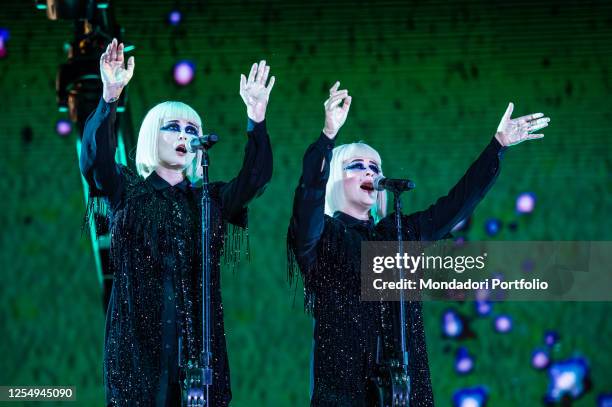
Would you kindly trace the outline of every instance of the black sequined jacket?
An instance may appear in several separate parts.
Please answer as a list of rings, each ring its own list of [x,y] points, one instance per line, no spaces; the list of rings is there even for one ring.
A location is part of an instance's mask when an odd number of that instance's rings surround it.
[[[304,284],[306,310],[314,315],[314,346],[312,358],[312,406],[367,406],[373,403],[368,397],[368,382],[374,371],[378,336],[384,334],[381,321],[389,321],[391,310],[398,303],[360,302],[360,259],[361,241],[393,241],[397,239],[394,214],[388,215],[378,222],[358,220],[342,212],[336,212],[333,217],[324,214],[325,192],[334,141],[321,134],[318,140],[309,146],[304,156],[302,175],[295,193],[294,206],[288,234],[288,247],[290,279],[294,277],[296,261]],[[492,185],[498,174],[503,148],[494,137],[489,144],[450,192],[424,211],[402,216],[403,240],[435,241],[446,237],[454,225],[470,214]],[[411,379],[410,407],[433,406],[433,400],[421,306],[419,302],[406,303],[409,368]]]
[[[115,132],[116,103],[107,103],[103,99],[87,121],[83,137],[80,166],[94,196],[100,196],[108,201],[110,226],[110,263],[115,277],[107,313],[104,353],[104,374],[107,404],[121,406],[178,405],[178,364],[199,356],[201,351],[202,288],[201,283],[201,187],[193,186],[187,179],[173,187],[154,172],[145,179],[126,167],[115,163],[114,159],[117,143]],[[223,321],[223,310],[220,285],[220,265],[222,256],[233,257],[243,236],[227,230],[247,227],[247,205],[250,200],[262,193],[272,174],[272,152],[264,121],[258,124],[249,121],[248,139],[243,164],[238,176],[227,183],[211,183],[212,257],[212,298],[213,406],[227,405],[231,398],[230,380]]]

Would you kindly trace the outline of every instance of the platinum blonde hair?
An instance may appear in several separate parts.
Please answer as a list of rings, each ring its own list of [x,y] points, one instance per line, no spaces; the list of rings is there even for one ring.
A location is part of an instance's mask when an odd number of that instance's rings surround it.
[[[201,119],[197,112],[187,104],[176,101],[168,101],[160,103],[151,109],[150,109],[143,120],[139,132],[135,160],[138,174],[146,178],[156,169],[159,164],[158,147],[158,139],[160,130],[165,120],[183,119],[196,124],[199,128],[201,134],[202,123]],[[194,182],[202,177],[198,172],[201,154],[198,153],[189,166],[185,169],[184,174],[188,179]]]
[[[370,146],[362,142],[356,142],[335,147],[332,152],[332,158],[330,164],[330,175],[326,185],[325,214],[333,216],[334,212],[339,211],[346,205],[346,201],[343,182],[344,169],[343,168],[346,162],[355,157],[367,157],[377,162],[381,170],[380,176],[382,173],[382,161],[378,152]],[[387,197],[386,191],[378,191],[376,202],[371,209],[371,214],[376,223],[386,215]]]

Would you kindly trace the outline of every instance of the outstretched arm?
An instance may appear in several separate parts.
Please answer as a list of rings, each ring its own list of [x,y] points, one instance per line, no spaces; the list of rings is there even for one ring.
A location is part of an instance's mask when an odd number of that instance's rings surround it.
[[[123,89],[132,77],[134,68],[134,58],[130,57],[126,69],[124,65],[123,45],[114,38],[100,58],[100,69],[103,86],[103,96],[94,112],[88,117],[84,130],[80,160],[80,169],[92,189],[96,190],[98,194],[108,197],[112,204],[115,200],[121,185],[121,180],[115,161],[115,153],[117,145],[115,130],[115,120],[117,101]]]
[[[324,104],[325,110],[325,122],[324,127],[318,139],[307,148],[303,160],[302,174],[294,195],[293,214],[290,222],[289,237],[289,243],[303,272],[316,261],[316,250],[317,244],[323,232],[326,184],[329,177],[330,163],[336,135],[344,123],[350,107],[351,99],[347,90],[338,90],[340,83],[336,82],[330,90],[330,96]]]
[[[265,115],[270,93],[276,79],[273,75],[268,82],[270,68],[263,59],[259,64],[253,64],[249,76],[241,75],[240,82],[240,94],[246,106],[248,119],[247,130],[248,139],[242,166],[238,175],[229,182],[221,187],[220,196],[224,217],[233,223],[244,226],[241,215],[248,204],[252,199],[260,195],[271,178],[273,162],[270,141],[266,128]]]
[[[510,103],[500,122],[495,136],[473,164],[469,168],[465,174],[446,196],[442,197],[425,211],[418,212],[408,216],[407,224],[416,229],[422,240],[432,241],[444,238],[457,223],[471,214],[476,206],[484,197],[493,184],[499,173],[501,159],[506,148],[526,140],[542,138],[544,134],[530,134],[547,126],[550,120],[541,113],[532,114],[514,119],[510,119],[514,104]]]

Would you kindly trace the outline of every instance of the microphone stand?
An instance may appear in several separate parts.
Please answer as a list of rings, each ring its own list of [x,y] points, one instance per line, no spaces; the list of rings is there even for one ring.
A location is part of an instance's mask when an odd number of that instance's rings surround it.
[[[210,248],[211,232],[211,200],[209,186],[209,163],[208,148],[205,144],[202,149],[202,160],[203,178],[201,205],[202,254],[202,313],[203,317],[202,330],[202,352],[199,359],[189,360],[185,374],[185,387],[183,397],[183,407],[210,407],[210,391],[213,375],[211,341],[211,252]]]
[[[408,372],[409,354],[406,343],[406,323],[404,290],[402,289],[400,292],[399,308],[400,336],[400,349],[403,365],[407,376],[408,396],[410,393],[410,379]],[[398,248],[398,252],[401,256],[403,252],[402,222],[401,215],[401,199],[400,195],[402,191],[397,191],[393,193],[394,197],[395,214]],[[403,273],[403,268],[399,268],[399,281],[403,281],[404,274]]]
[[[203,183],[202,202],[202,252],[203,256],[202,267],[203,301],[202,299],[203,324],[202,339],[203,349],[202,353],[203,379],[203,383],[205,387],[205,407],[210,406],[209,399],[209,390],[212,383],[213,370],[212,369],[211,328],[211,255],[210,251],[211,225],[211,200],[209,188],[209,163],[208,148],[203,148],[202,153]]]
[[[381,316],[382,330],[377,339],[376,362],[377,367],[371,381],[372,385],[369,390],[368,395],[370,404],[377,407],[410,407],[411,379],[409,373],[409,352],[407,344],[406,313],[405,306],[406,302],[404,291],[400,289],[399,308],[399,314],[394,305],[391,314],[391,332],[388,331],[385,321],[384,303],[381,297]],[[400,194],[404,191],[415,187],[407,184],[398,188],[385,188],[394,195],[396,234],[399,255],[403,253],[403,244]],[[398,268],[399,281],[403,281],[404,274],[402,268]],[[399,321],[399,327],[395,326]],[[399,338],[396,337],[399,330]],[[398,353],[398,341],[400,349]]]

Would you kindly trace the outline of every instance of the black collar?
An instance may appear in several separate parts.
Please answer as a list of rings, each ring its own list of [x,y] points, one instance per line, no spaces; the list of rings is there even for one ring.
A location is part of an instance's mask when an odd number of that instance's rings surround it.
[[[161,177],[154,171],[146,178],[146,182],[150,183],[156,190],[161,190],[174,187]],[[173,186],[182,190],[183,191],[187,191],[191,184],[187,178],[184,178],[181,182]]]
[[[340,211],[336,211],[333,216],[336,219],[340,220],[348,226],[363,226],[367,228],[370,228],[374,226],[374,219],[370,216],[368,220],[363,220],[355,218],[345,213]]]

